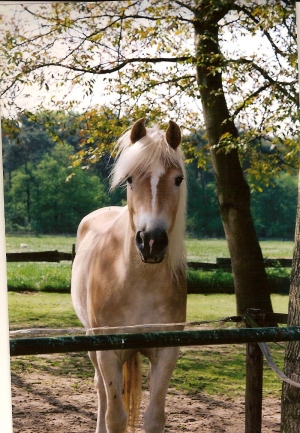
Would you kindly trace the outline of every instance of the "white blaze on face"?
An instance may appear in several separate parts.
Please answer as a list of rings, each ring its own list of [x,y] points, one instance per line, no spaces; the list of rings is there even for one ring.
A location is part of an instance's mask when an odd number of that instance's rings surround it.
[[[155,207],[156,198],[157,194],[157,188],[159,181],[160,177],[165,173],[165,170],[162,164],[160,163],[158,163],[153,169],[150,181],[151,187],[152,199],[151,203],[152,207],[152,213],[154,213]]]
[[[152,238],[149,242],[150,250],[150,254],[152,254],[152,249],[154,241]]]

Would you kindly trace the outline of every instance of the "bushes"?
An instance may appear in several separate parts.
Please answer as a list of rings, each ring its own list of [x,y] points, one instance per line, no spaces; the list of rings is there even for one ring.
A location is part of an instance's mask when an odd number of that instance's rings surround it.
[[[187,275],[187,279],[188,293],[201,294],[221,293],[228,294],[234,294],[234,289],[233,276],[231,272],[227,272],[222,270],[210,271],[200,271],[188,270]],[[290,268],[269,268],[266,270],[267,274],[268,282],[270,293],[283,294],[289,294],[290,278]]]
[[[222,293],[233,294],[234,292],[233,278],[232,273],[220,270],[212,271],[200,271],[188,270],[187,275],[188,293],[202,294],[215,293]]]

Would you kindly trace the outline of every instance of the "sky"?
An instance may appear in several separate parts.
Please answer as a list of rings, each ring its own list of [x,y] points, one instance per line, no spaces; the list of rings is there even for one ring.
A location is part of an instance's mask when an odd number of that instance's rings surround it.
[[[103,76],[98,76],[95,83],[93,95],[86,96],[82,87],[73,88],[71,93],[65,99],[65,101],[75,99],[81,102],[77,109],[84,110],[96,104],[104,104],[113,101],[116,97],[116,95],[104,95],[104,85]],[[43,101],[44,108],[53,108],[51,101],[51,97],[53,93],[48,91],[44,88],[40,89],[38,85],[33,83],[31,86],[24,86],[22,90],[17,97],[17,103],[20,108],[29,110],[34,110],[38,102]],[[13,16],[19,5],[27,4],[32,9],[38,8],[41,3],[49,4],[49,1],[41,2],[43,1],[30,1],[14,2],[0,1],[0,15],[4,15],[8,20]],[[34,29],[35,27],[34,18],[27,14],[27,18],[29,21],[29,25]],[[49,75],[51,73],[55,74],[55,67],[48,68]],[[13,107],[9,113],[9,115],[15,115],[17,110]],[[7,112],[4,108],[2,103],[2,116],[6,116]],[[6,102],[4,97],[2,102]],[[57,93],[62,91],[60,88]],[[31,95],[26,97],[23,95]]]

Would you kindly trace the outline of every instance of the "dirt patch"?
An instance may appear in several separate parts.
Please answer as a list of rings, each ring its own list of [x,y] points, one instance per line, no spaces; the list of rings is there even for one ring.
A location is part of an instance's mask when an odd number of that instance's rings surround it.
[[[25,373],[12,374],[13,417],[14,433],[48,433],[52,431],[56,433],[94,433],[96,425],[97,403],[96,393],[93,388],[92,381],[69,377],[56,377],[47,373]],[[200,393],[190,396],[171,389],[168,394],[167,401],[167,414],[166,433],[190,432],[213,433],[244,433],[244,400],[240,398],[234,400],[217,396],[209,396]],[[264,401],[262,433],[276,433],[280,431],[280,403],[278,399],[266,398]],[[143,397],[142,412],[147,400],[148,394],[145,390]],[[143,432],[140,426],[137,432]]]

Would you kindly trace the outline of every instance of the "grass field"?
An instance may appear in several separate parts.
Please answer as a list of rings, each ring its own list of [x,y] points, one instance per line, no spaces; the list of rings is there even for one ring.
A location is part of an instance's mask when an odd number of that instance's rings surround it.
[[[8,263],[8,279],[11,285],[15,284],[15,291],[8,292],[10,326],[12,330],[28,328],[60,328],[81,326],[72,308],[70,293],[52,293],[48,291],[69,287],[70,275],[70,263],[63,262],[59,264],[32,263],[28,264]],[[215,395],[224,395],[228,397],[243,396],[245,389],[245,345],[233,345],[229,346],[207,346],[200,348],[184,348],[171,382],[171,387],[191,393],[202,392]],[[38,370],[42,372],[49,371],[49,361],[53,375],[72,374],[78,377],[92,380],[93,368],[86,354],[78,353],[47,357],[36,356],[12,358],[12,373]],[[227,316],[236,315],[234,294],[188,294],[187,321],[218,320]],[[70,252],[75,238],[41,236],[36,238],[26,237],[7,237],[7,251],[24,251],[20,246],[21,242],[27,244],[26,251],[56,250]],[[225,240],[202,240],[186,239],[189,260],[214,262],[217,257],[229,257]],[[261,245],[265,256],[275,258],[292,257],[293,242],[263,241]],[[264,395],[280,396],[281,382],[269,368],[265,367],[264,376]],[[288,295],[272,294],[273,311],[286,313],[288,308]],[[279,366],[283,365],[284,348],[272,344],[272,353]],[[218,275],[206,272],[203,278],[214,279],[214,284],[218,284]],[[224,273],[230,284],[231,273]],[[27,287],[35,288],[31,293]],[[219,327],[218,322],[211,326]]]
[[[20,236],[8,235],[6,237],[6,246],[7,252],[27,252],[44,251],[57,250],[63,252],[71,253],[72,249],[72,245],[76,242],[75,236],[61,236],[41,235],[37,236],[27,235]],[[20,246],[22,245],[26,245],[26,248]]]
[[[52,236],[48,235],[34,236],[25,235],[23,236],[17,236],[7,235],[6,242],[7,252],[37,251],[56,250],[63,252],[67,252],[71,253],[72,247],[76,240],[75,236]],[[188,238],[185,240],[189,261],[215,262],[217,257],[229,257],[227,243],[225,239],[202,239]],[[291,241],[275,240],[261,240],[260,243],[264,258],[292,258],[294,243]],[[21,244],[27,244],[27,249],[21,248]]]
[[[188,260],[193,261],[191,260],[215,263],[217,257],[223,258],[230,257],[226,240],[224,239],[202,239],[186,238],[186,245],[188,256]],[[260,244],[264,258],[292,258],[294,244],[292,241],[272,240],[261,240]]]
[[[178,390],[183,390],[189,393],[203,392],[214,395],[220,394],[228,397],[243,396],[245,389],[245,345],[228,345],[224,346],[208,346],[197,348],[184,348],[170,385]],[[69,294],[47,293],[36,292],[38,293],[9,293],[9,313],[11,329],[21,329],[35,327],[60,328],[81,326],[73,310]],[[49,361],[51,365],[51,370],[55,376],[68,373],[80,378],[92,380],[93,374],[93,368],[85,353],[58,355],[53,355],[54,358],[33,356],[12,358],[12,372],[16,373],[36,370],[43,371],[49,371]],[[215,320],[235,314],[235,302],[234,295],[216,294],[212,295],[188,295],[187,321],[204,320]],[[281,382],[272,371],[265,366],[264,377],[264,395],[280,396]],[[275,311],[287,312],[288,296],[272,295],[272,300]],[[281,368],[283,364],[284,348],[277,345],[271,345],[272,355]],[[219,327],[219,323],[213,323],[212,327]]]
[[[10,290],[60,291],[65,292],[69,290],[70,286],[71,267],[70,262],[48,263],[7,263],[8,285]],[[54,250],[71,253],[72,246],[75,242],[75,237],[57,236],[7,236],[7,252],[41,251]],[[188,278],[189,291],[198,293],[211,293],[216,292],[233,293],[233,280],[231,272],[218,271],[209,272],[199,271],[188,271]],[[210,262],[215,263],[217,257],[229,257],[226,239],[207,239],[203,240],[193,239],[186,239],[188,261]],[[261,247],[265,258],[292,258],[293,242],[283,241],[261,241]],[[267,270],[272,292],[277,293],[282,291],[287,292],[289,285],[290,269],[279,268]],[[20,248],[25,244],[27,248]]]
[[[9,309],[10,325],[11,329],[16,329],[36,327],[60,328],[69,327],[77,327],[81,325],[76,316],[71,303],[70,294],[33,292],[11,292],[8,294],[9,300]],[[203,295],[199,294],[188,295],[187,312],[187,321],[194,321],[218,320],[222,318],[236,314],[234,295],[220,294]],[[288,307],[288,296],[273,294],[272,299],[273,307],[275,312],[287,313]]]

